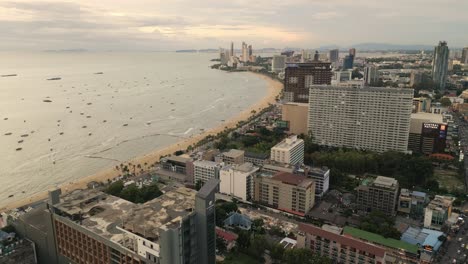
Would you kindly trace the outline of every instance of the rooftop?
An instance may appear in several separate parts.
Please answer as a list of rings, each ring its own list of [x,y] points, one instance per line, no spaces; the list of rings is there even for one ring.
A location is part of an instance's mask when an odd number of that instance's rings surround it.
[[[168,229],[179,224],[179,220],[191,213],[194,207],[196,191],[182,187],[171,189],[161,196],[143,204],[135,204],[120,198],[92,189],[75,191],[61,197],[61,202],[54,206],[61,211],[60,215],[67,217],[72,221],[81,218],[80,225],[85,228],[95,233],[112,241],[120,244],[123,239],[123,232],[116,227],[119,227],[155,242],[159,237],[159,229]]]
[[[441,114],[436,114],[430,113],[421,112],[417,113],[412,113],[411,116],[411,120],[416,120],[416,119],[420,120],[424,120],[424,122],[439,123],[444,123],[443,120],[443,115]]]
[[[224,152],[223,155],[227,157],[230,157],[234,158],[245,155],[243,150],[231,149],[227,152]]]
[[[293,135],[285,139],[273,147],[274,148],[281,148],[283,149],[290,148],[296,145],[305,142],[301,139],[297,138],[297,135]]]
[[[301,187],[306,188],[310,187],[313,183],[314,181],[306,176],[294,174],[286,172],[278,172],[271,178],[274,180],[280,181],[284,183]]]
[[[442,232],[428,229],[424,228],[424,229],[409,227],[402,235],[401,240],[411,244],[423,247],[428,246],[432,248],[432,249],[436,251],[439,249],[443,242],[438,239],[444,233]]]
[[[207,167],[216,167],[220,166],[220,163],[212,161],[204,160],[198,160],[193,162],[194,166]]]
[[[181,163],[185,163],[191,160],[191,158],[190,157],[178,156],[172,156],[164,158],[161,160],[172,161]]]
[[[438,195],[436,195],[433,200],[426,206],[432,209],[439,208],[447,208],[451,206],[453,202],[456,198],[454,197]]]
[[[418,247],[410,244],[406,242],[390,238],[386,238],[380,235],[355,228],[347,226],[344,229],[344,235],[350,236],[367,241],[380,245],[391,248],[401,250],[415,254],[418,252]]]
[[[249,152],[245,152],[245,157],[253,158],[258,159],[267,159],[269,158],[269,154],[267,153],[261,153]]]

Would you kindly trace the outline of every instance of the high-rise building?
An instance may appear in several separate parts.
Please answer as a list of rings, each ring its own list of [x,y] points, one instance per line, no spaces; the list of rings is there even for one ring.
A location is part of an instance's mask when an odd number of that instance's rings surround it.
[[[222,64],[227,64],[229,60],[229,56],[225,50],[220,48],[219,55],[221,65]]]
[[[404,152],[407,150],[413,94],[413,89],[373,87],[358,88],[348,87],[317,85],[310,88],[308,128],[312,133],[317,144],[341,147],[364,149],[381,152],[392,150]]]
[[[299,175],[287,172],[279,172],[275,174],[269,173],[260,173],[255,177],[254,182],[255,189],[254,194],[254,200],[260,203],[297,215],[304,216],[311,210],[314,205],[315,199],[315,184],[314,180],[302,175]]]
[[[420,84],[422,82],[423,78],[423,73],[418,71],[412,71],[410,77],[410,87],[413,87],[414,89],[414,86]]]
[[[448,67],[449,59],[449,49],[446,41],[440,41],[438,46],[435,47],[434,50],[432,65],[432,78],[438,89],[445,89]]]
[[[346,56],[345,57],[343,60],[343,68],[344,70],[353,69],[354,61],[354,56],[350,54]]]
[[[327,62],[313,61],[315,62],[306,63],[288,64],[285,70],[284,89],[284,101],[289,102],[308,103],[309,93],[309,89],[312,85],[327,84],[331,84],[332,73],[331,70],[331,64]]]
[[[284,55],[273,55],[272,62],[272,71],[277,73],[282,72],[285,68],[286,62],[286,58],[288,58]]]
[[[339,60],[339,51],[338,49],[334,49],[329,51],[329,60],[333,65],[333,63],[337,63]]]
[[[223,167],[220,171],[220,193],[226,194],[235,197],[244,201],[247,201],[253,198],[253,180],[255,172],[257,172],[259,168],[254,166],[250,163],[244,163],[240,165],[235,164]]]
[[[436,114],[420,112],[411,114],[410,129],[409,139],[408,144],[408,149],[415,153],[422,153],[428,155],[435,153],[445,153],[448,125],[443,122],[443,116],[440,114]]]
[[[378,69],[376,66],[370,65],[371,66],[366,66],[364,69],[364,79],[366,84],[369,85],[375,85],[377,82],[379,78],[379,74]]]
[[[60,191],[51,192],[48,206],[49,210],[49,221],[52,221],[54,230],[50,235],[54,237],[58,253],[59,263],[97,264],[114,263],[126,263],[165,264],[180,263],[215,264],[215,248],[216,244],[215,227],[215,194],[218,188],[219,180],[212,179],[208,182],[197,192],[191,189],[181,187],[168,191],[159,197],[142,204],[135,204],[114,196],[109,195],[93,189],[77,192],[73,192],[60,197]]]
[[[362,181],[360,185],[356,189],[357,193],[357,197],[356,202],[358,207],[362,210],[368,212],[375,211],[379,211],[389,216],[394,216],[396,213],[396,208],[398,199],[398,195],[399,187],[398,181],[393,178],[386,177],[382,176],[379,176],[375,179],[366,179]]]
[[[304,140],[298,138],[297,135],[292,135],[271,148],[271,152],[270,156],[271,160],[276,162],[294,165],[301,164],[304,162]]]
[[[231,58],[233,56],[235,56],[234,49],[234,44],[235,43],[231,42],[230,53]]]
[[[356,55],[356,49],[355,48],[351,48],[350,50],[349,48],[349,55],[352,55],[354,58]]]
[[[198,160],[194,162],[193,161],[194,169],[194,184],[195,184],[200,181],[200,182],[205,183],[209,180],[212,179],[219,179],[219,170],[221,169],[222,165],[221,163],[211,161],[203,160]]]
[[[333,260],[333,263],[354,264],[354,263],[371,264],[380,263],[378,264],[386,263],[386,251],[385,249],[374,244],[357,239],[349,236],[345,236],[342,229],[334,226],[324,225],[322,228],[307,224],[299,223],[299,233],[297,239],[297,247],[310,250],[314,253],[319,255],[328,257]]]
[[[462,52],[461,61],[462,64],[468,64],[468,47],[464,47],[466,48],[463,48]]]
[[[242,42],[242,61],[245,62],[249,61],[249,52],[248,45],[244,42]]]

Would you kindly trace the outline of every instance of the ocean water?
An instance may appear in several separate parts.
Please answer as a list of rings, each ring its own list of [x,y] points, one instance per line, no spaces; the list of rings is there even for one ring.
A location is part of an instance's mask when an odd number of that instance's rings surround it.
[[[234,116],[266,95],[267,83],[256,76],[246,73],[229,73],[210,69],[211,60],[217,54],[175,53],[163,53],[69,52],[7,53],[3,51],[0,55],[0,75],[18,74],[12,77],[0,77],[0,206],[45,190],[56,185],[75,180],[114,166],[134,157],[140,156],[201,132],[205,129],[214,127]],[[61,80],[46,80],[57,77]]]

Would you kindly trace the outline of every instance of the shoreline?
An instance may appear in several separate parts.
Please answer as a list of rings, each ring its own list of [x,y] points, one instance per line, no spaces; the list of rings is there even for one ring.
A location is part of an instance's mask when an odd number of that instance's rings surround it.
[[[262,74],[248,71],[252,74],[262,79],[267,82],[267,95],[252,105],[242,111],[232,118],[213,128],[205,130],[203,133],[192,136],[165,147],[153,151],[142,156],[139,156],[126,161],[124,163],[141,164],[152,164],[159,161],[160,156],[170,155],[179,150],[186,150],[188,146],[193,145],[210,135],[215,135],[227,128],[235,128],[238,122],[246,120],[253,115],[252,110],[258,111],[272,104],[276,103],[276,98],[280,93],[284,85],[280,82]],[[119,176],[121,172],[112,167],[70,182],[59,185],[58,188],[62,188],[62,193],[68,193],[75,190],[87,188],[87,184],[91,182],[105,182],[113,179]],[[20,207],[42,200],[46,199],[48,195],[48,191],[44,191],[11,203],[1,208],[0,212],[11,210]]]

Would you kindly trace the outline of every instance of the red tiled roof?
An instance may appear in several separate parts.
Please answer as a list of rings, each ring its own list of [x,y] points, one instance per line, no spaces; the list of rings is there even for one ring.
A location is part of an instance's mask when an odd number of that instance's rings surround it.
[[[277,172],[272,178],[272,179],[283,182],[284,183],[292,185],[296,185],[296,186],[300,184],[304,181],[310,181],[309,185],[307,187],[313,182],[312,180],[307,178],[306,176],[302,175],[295,174],[287,172]]]
[[[238,235],[234,233],[229,232],[217,227],[216,228],[216,235],[224,239],[225,241],[230,242],[235,241],[238,237]]]
[[[301,231],[312,235],[319,236],[328,240],[335,241],[340,244],[346,246],[352,247],[356,249],[362,251],[367,252],[376,256],[383,257],[385,256],[385,249],[375,245],[368,243],[362,241],[357,239],[348,237],[341,235],[336,234],[311,225],[299,223],[299,228]]]

